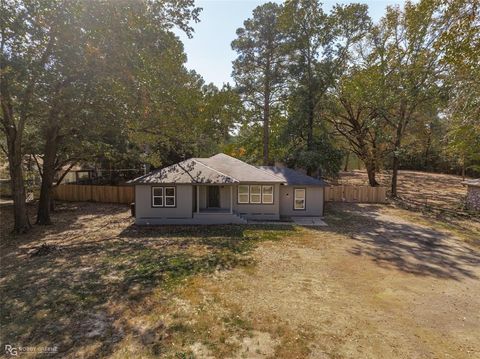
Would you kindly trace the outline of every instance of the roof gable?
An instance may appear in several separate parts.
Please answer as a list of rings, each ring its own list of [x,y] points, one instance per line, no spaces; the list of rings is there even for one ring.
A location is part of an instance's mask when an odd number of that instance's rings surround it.
[[[130,183],[141,184],[175,183],[182,184],[191,184],[202,183],[219,184],[234,183],[238,182],[236,179],[217,171],[194,159],[189,159],[179,163],[160,169],[154,171],[130,181]]]
[[[194,184],[214,184],[249,183],[286,183],[283,178],[261,168],[253,166],[233,157],[221,153],[208,158],[192,158],[170,166],[150,172],[129,182],[129,183],[140,184],[175,183]]]
[[[283,179],[270,172],[266,171],[261,168],[251,165],[240,160],[222,153],[220,153],[208,158],[197,158],[196,160],[218,171],[236,179],[240,182],[263,182],[284,183]]]

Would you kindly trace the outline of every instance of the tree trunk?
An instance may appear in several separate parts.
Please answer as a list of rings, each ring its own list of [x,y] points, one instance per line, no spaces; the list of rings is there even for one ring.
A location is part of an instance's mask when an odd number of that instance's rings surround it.
[[[266,77],[264,87],[264,94],[263,117],[263,165],[269,165],[269,137],[270,133],[269,131],[270,109],[270,97],[271,93],[269,80],[270,82],[269,70],[267,69]]]
[[[402,121],[401,123],[397,124],[396,132],[393,151],[392,169],[391,188],[391,197],[395,198],[398,197],[397,192],[398,166],[399,168],[399,152],[401,145],[401,141],[403,132],[404,125]]]
[[[10,162],[10,180],[12,192],[13,200],[13,212],[14,224],[13,229],[15,233],[26,233],[32,227],[29,220],[28,216],[26,199],[25,190],[25,183],[23,179],[23,171],[21,165],[12,165]]]
[[[379,184],[376,180],[376,168],[374,162],[370,161],[367,161],[366,166],[367,173],[370,186],[375,187],[379,185]]]
[[[10,177],[10,185],[12,190],[13,202],[13,212],[14,224],[13,229],[15,233],[26,233],[32,227],[28,216],[25,189],[25,182],[23,178],[22,159],[18,137],[7,136],[8,146],[8,158]]]
[[[348,167],[349,163],[350,152],[347,152],[345,159],[344,172],[348,171]]]
[[[395,154],[393,155],[392,168],[391,188],[391,196],[395,198],[396,196],[397,198],[397,183],[398,173],[399,159],[397,155]]]
[[[426,148],[425,147],[424,158],[424,170],[428,170],[429,157],[430,153],[431,140],[430,135],[429,136],[427,139]]]
[[[48,225],[52,224],[50,216],[51,211],[52,207],[51,200],[52,202],[52,189],[54,174],[50,175],[49,171],[43,171],[42,182],[40,194],[40,200],[39,200],[37,216],[36,224],[43,225]]]
[[[310,152],[314,151],[314,140],[313,136],[314,118],[315,101],[313,87],[313,80],[312,59],[311,54],[309,49],[307,57],[307,74],[308,88],[307,111],[307,151]],[[313,169],[311,166],[308,166],[306,170],[306,174],[310,176],[312,175]]]
[[[22,149],[22,137],[27,114],[26,110],[33,87],[32,82],[27,88],[24,98],[25,98],[22,109],[18,115],[19,119],[17,124],[14,119],[14,111],[11,98],[9,92],[7,77],[3,75],[7,74],[5,61],[0,61],[0,97],[0,104],[2,111],[1,122],[7,145],[7,155],[9,166],[10,182],[13,199],[14,226],[13,231],[16,233],[26,233],[31,227],[28,215],[26,200],[25,185],[22,166],[23,162]]]
[[[50,216],[51,211],[52,191],[55,174],[55,163],[58,139],[58,128],[51,128],[48,132],[45,145],[43,162],[42,181],[40,193],[40,198],[38,208],[36,224],[43,225],[48,225],[52,224]]]
[[[308,107],[308,111],[307,132],[307,150],[309,151],[313,151],[314,147],[313,138],[313,127],[314,109],[313,98],[310,97],[314,95],[309,94]]]
[[[269,166],[269,105],[268,101],[265,101],[264,108],[263,129],[263,165],[267,166],[268,164]]]
[[[314,107],[312,95],[310,93],[308,103],[308,107],[307,140],[307,151],[309,152],[313,152],[314,150],[313,129]],[[306,170],[306,175],[311,176],[313,172],[313,168],[309,165]]]

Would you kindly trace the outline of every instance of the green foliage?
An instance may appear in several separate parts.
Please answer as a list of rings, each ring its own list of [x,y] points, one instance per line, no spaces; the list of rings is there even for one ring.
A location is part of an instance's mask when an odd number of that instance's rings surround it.
[[[452,158],[453,163],[460,165],[463,169],[470,169],[480,175],[480,86],[478,80],[480,76],[480,19],[478,15],[480,8],[478,1],[470,0],[462,0],[453,2],[440,1],[445,8],[440,18],[439,23],[448,23],[449,25],[436,42],[434,46],[444,52],[442,63],[447,66],[449,75],[446,79],[446,85],[450,88],[448,103],[446,110],[448,128],[445,137],[446,146],[444,150],[446,156]]]
[[[320,3],[310,0],[298,0],[288,2],[282,15],[282,23],[288,37],[289,65],[291,81],[287,108],[288,114],[288,125],[284,131],[284,137],[291,147],[286,158],[288,163],[293,163],[297,161],[296,165],[306,169],[309,174],[319,169],[325,174],[331,176],[336,176],[340,167],[342,152],[338,150],[331,130],[325,120],[324,111],[328,98],[329,92],[333,89],[338,78],[343,72],[349,58],[350,47],[361,39],[370,25],[366,6],[355,4],[344,6],[336,5],[330,14],[324,13]]]
[[[263,164],[268,165],[272,159],[269,152],[271,146],[270,137],[271,123],[274,119],[272,113],[280,110],[285,88],[286,72],[285,36],[280,27],[279,18],[283,6],[269,2],[254,9],[252,18],[245,20],[243,28],[237,29],[237,37],[232,43],[232,47],[238,54],[237,59],[233,61],[233,75],[238,89],[249,115],[245,120],[247,126],[253,122],[262,123],[263,130],[262,141]]]
[[[342,160],[344,153],[341,149],[336,148],[331,142],[315,141],[315,150],[313,151],[298,150],[286,156],[286,162],[290,167],[295,168],[295,167],[302,168],[310,172],[312,175],[317,176],[317,170],[319,176],[332,178],[336,178],[341,168]]]

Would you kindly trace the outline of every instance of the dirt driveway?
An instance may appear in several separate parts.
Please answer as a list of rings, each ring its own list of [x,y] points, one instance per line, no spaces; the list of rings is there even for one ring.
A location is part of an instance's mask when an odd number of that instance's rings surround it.
[[[344,358],[480,358],[480,256],[479,251],[441,231],[415,224],[400,217],[403,211],[375,206],[336,205],[327,216],[328,228],[306,229],[301,237],[293,237],[285,241],[263,243],[255,252],[257,264],[253,271],[237,269],[214,281],[198,283],[196,288],[206,299],[214,295],[228,307],[239,307],[243,317],[251,320],[257,347],[243,352],[244,357],[266,357],[271,352],[276,352],[277,357]]]

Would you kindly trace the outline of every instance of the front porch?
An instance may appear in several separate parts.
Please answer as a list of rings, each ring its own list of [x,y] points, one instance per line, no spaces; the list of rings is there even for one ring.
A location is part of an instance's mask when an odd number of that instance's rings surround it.
[[[223,214],[233,214],[233,200],[234,196],[233,185],[195,185],[194,196],[194,213],[199,214],[210,214],[214,215]]]
[[[199,214],[200,213],[205,214],[212,213],[210,214],[228,213],[233,213],[227,208],[200,208]]]

